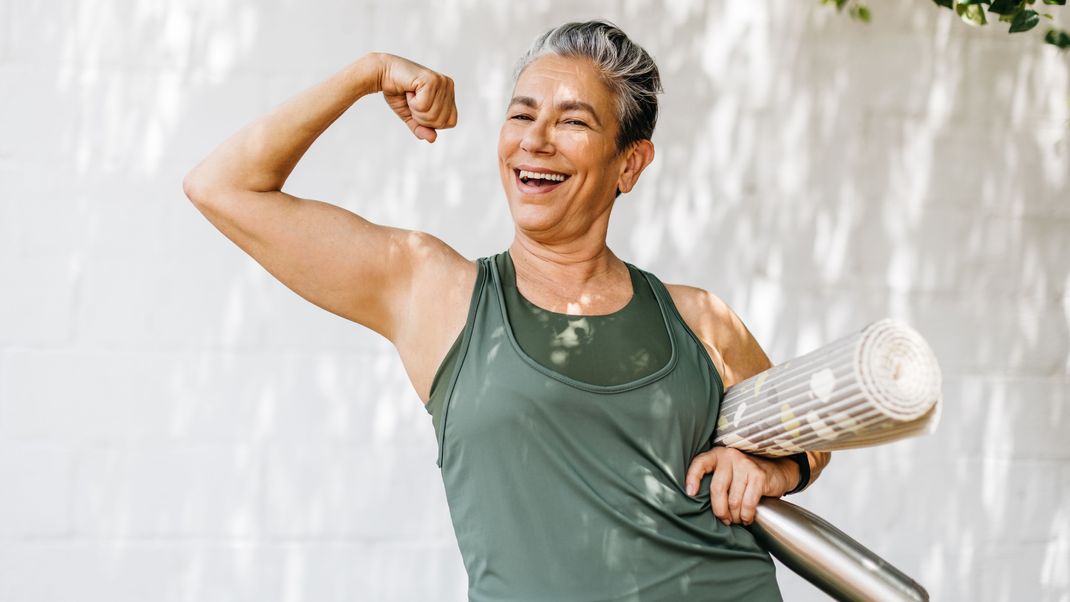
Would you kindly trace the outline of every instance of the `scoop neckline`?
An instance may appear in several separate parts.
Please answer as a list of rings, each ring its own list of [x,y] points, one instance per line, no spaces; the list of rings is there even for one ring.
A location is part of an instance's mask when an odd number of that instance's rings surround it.
[[[637,270],[649,283],[657,301],[665,330],[669,338],[671,350],[670,358],[664,366],[652,373],[628,382],[611,385],[602,385],[580,381],[545,366],[528,355],[521,347],[514,333],[504,298],[502,279],[494,257],[487,258],[506,335],[513,349],[520,358],[535,370],[572,387],[596,393],[615,393],[625,391],[643,386],[662,378],[674,368],[678,360],[678,345],[671,326],[665,301],[647,274],[629,263],[624,262],[629,268]],[[577,319],[589,316],[573,316]],[[637,291],[633,291],[633,299],[636,295]]]
[[[518,297],[526,304],[550,315],[575,320],[594,318],[594,319],[616,317],[628,310],[633,309],[639,300],[639,293],[637,285],[639,281],[638,270],[628,263],[623,262],[628,270],[632,290],[632,294],[627,303],[615,311],[604,314],[569,314],[546,309],[536,304],[521,293],[516,282],[515,273],[515,264],[508,249],[502,253],[513,270],[513,286]]]

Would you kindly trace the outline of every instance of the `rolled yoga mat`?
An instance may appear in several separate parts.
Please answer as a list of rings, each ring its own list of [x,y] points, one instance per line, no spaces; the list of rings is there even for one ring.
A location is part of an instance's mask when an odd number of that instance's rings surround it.
[[[844,337],[799,357],[775,366],[729,388],[723,399],[714,443],[765,456],[783,456],[805,451],[829,451],[875,445],[934,431],[939,422],[942,407],[941,374],[935,355],[919,333],[900,321],[884,319],[868,325],[859,332]]]

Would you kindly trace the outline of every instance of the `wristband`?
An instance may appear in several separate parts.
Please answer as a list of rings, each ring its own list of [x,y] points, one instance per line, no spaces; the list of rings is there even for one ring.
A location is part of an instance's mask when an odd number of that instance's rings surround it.
[[[788,495],[796,493],[804,489],[809,484],[810,476],[810,467],[808,457],[806,452],[801,452],[786,457],[799,465],[800,476],[799,483],[791,490],[783,495]]]

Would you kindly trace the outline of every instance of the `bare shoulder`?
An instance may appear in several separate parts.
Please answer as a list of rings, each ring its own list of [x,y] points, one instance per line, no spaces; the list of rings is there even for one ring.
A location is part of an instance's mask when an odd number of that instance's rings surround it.
[[[401,328],[397,342],[401,344],[434,345],[434,339],[441,338],[440,330],[459,330],[468,314],[468,308],[478,269],[476,262],[464,257],[456,250],[443,242],[436,236],[423,232],[412,232],[407,244],[411,246],[408,254],[412,262],[411,270],[413,277],[408,304],[412,311]]]
[[[409,311],[393,342],[401,358],[413,386],[423,403],[427,402],[433,377],[453,343],[464,327],[478,272],[478,262],[466,258],[442,240],[426,232],[420,232],[413,264],[413,281],[408,302]]]
[[[733,309],[718,296],[704,289],[687,285],[665,283],[666,287],[683,319],[705,346],[718,370],[726,388],[769,368],[772,364],[761,347]]]
[[[478,272],[477,262],[466,258],[452,247],[437,237],[427,232],[418,232],[418,248],[414,258],[414,274],[418,286],[426,290],[418,298],[426,298],[427,289],[434,289],[444,284],[450,291],[463,284],[474,285]]]

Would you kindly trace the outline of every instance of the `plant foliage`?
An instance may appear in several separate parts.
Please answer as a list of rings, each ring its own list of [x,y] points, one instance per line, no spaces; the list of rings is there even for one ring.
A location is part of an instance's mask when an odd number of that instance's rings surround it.
[[[1008,32],[1012,34],[1032,30],[1040,23],[1041,17],[1052,21],[1053,17],[1050,13],[1034,10],[1033,6],[1037,4],[1036,0],[932,0],[937,6],[953,10],[962,20],[971,25],[978,26],[988,25],[989,20],[988,15],[1001,22],[1009,23]],[[834,5],[839,12],[846,10],[851,18],[868,23],[871,19],[870,8],[859,0],[820,0],[823,5]],[[1044,42],[1055,46],[1061,50],[1070,49],[1070,33],[1064,30],[1048,28],[1044,36]],[[1067,0],[1042,0],[1042,4],[1064,6]]]

